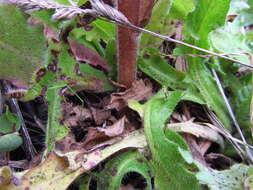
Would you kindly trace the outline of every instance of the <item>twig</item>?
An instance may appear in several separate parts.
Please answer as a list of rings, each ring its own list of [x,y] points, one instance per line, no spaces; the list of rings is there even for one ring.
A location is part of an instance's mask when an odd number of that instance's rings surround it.
[[[227,130],[219,120],[215,114],[210,110],[207,108],[205,108],[205,110],[211,121],[213,122],[214,126],[218,126],[217,128],[221,134],[223,134],[226,139],[227,137],[227,139],[233,146],[243,161],[244,161],[248,160],[245,158],[247,157],[245,151],[242,149],[237,141],[234,141],[233,137],[232,136],[228,130],[227,132]]]
[[[25,124],[24,119],[23,117],[17,101],[16,99],[12,98],[9,99],[11,109],[12,111],[13,112],[17,114],[20,120],[21,125],[20,132],[24,140],[24,145],[23,143],[24,150],[28,158],[28,160],[30,160],[34,157],[36,153],[35,149],[33,145],[30,137]],[[9,86],[8,82],[3,80],[2,84],[4,89],[8,91],[10,88],[10,84]]]
[[[214,77],[219,90],[223,98],[228,111],[231,118],[244,144],[247,144],[247,142],[244,136],[236,119],[233,111],[227,98],[225,94],[222,86],[218,76],[215,70],[214,69],[210,70],[212,71]],[[251,164],[253,164],[253,156],[251,152],[248,147],[248,146],[245,145],[245,149],[247,153],[249,160],[250,158]]]

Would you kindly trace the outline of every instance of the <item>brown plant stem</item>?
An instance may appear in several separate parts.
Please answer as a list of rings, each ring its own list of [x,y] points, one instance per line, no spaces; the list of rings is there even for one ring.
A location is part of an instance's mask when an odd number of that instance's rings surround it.
[[[118,74],[118,82],[124,85],[128,88],[131,87],[131,86],[133,82],[136,78],[136,74],[137,70],[136,65],[137,56],[138,42],[138,37],[140,33],[129,28],[118,26],[117,27],[117,52]],[[138,5],[140,4],[141,0],[117,0],[117,6],[118,10],[124,14],[132,24],[136,25],[140,24],[138,23],[139,13],[139,7]]]

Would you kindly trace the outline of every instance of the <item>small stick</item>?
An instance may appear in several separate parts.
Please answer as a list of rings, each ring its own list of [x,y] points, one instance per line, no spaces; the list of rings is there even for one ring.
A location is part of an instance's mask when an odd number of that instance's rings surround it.
[[[243,134],[237,121],[233,111],[227,98],[225,94],[222,86],[218,76],[215,70],[213,68],[212,71],[214,77],[219,90],[223,98],[225,103],[230,116],[243,142],[245,144],[247,144],[247,142]],[[249,148],[245,145],[245,149],[247,153],[248,157],[250,160],[251,164],[253,164],[253,156]]]
[[[13,112],[17,114],[20,120],[21,125],[20,132],[24,140],[24,145],[23,143],[24,150],[28,159],[29,160],[30,160],[35,157],[36,151],[33,145],[27,129],[25,123],[25,122],[18,104],[17,100],[14,98],[10,98],[9,100],[11,109],[12,111]],[[9,86],[8,82],[3,80],[3,82],[2,84],[4,89],[10,90],[10,86]]]

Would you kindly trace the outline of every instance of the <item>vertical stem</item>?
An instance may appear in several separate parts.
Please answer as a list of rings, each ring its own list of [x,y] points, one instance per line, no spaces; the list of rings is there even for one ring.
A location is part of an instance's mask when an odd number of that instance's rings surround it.
[[[139,32],[133,30],[128,28],[117,26],[117,47],[118,77],[118,81],[122,84],[126,86],[127,88],[131,87],[131,86],[133,82],[136,78],[137,67],[136,64],[137,59],[138,41]],[[128,19],[131,23],[138,26],[139,24],[139,6],[141,2],[141,0],[117,0],[117,6],[118,10],[124,14]]]

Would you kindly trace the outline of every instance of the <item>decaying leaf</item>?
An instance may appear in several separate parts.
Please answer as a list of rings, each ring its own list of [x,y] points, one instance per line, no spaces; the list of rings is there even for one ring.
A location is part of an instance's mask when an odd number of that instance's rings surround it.
[[[91,119],[92,117],[91,112],[87,109],[80,106],[75,106],[72,104],[66,102],[61,105],[62,109],[62,117],[61,121],[63,124],[63,125],[71,127],[76,126],[82,126],[82,122],[83,122],[88,119]]]
[[[5,176],[4,180],[0,181],[0,188],[6,190],[36,190],[41,189],[54,190],[58,189],[63,190],[67,188],[75,179],[83,173],[90,170],[99,164],[99,163],[118,151],[128,148],[145,148],[147,144],[143,130],[138,130],[124,136],[122,140],[108,147],[98,149],[89,153],[85,153],[81,150],[65,153],[58,152],[56,153],[51,153],[46,160],[36,167],[20,173],[19,172],[10,174],[11,170],[5,167],[0,169],[0,174]],[[10,175],[15,176],[10,179]]]
[[[78,43],[72,40],[68,40],[70,47],[73,53],[76,60],[79,61],[83,61],[93,66],[99,66],[106,70],[108,70],[110,69],[108,65],[107,65],[105,60],[95,51],[89,48],[83,44]]]
[[[92,113],[93,118],[96,125],[102,125],[109,117],[110,119],[111,120],[112,120],[111,110],[107,110],[94,108],[91,107],[90,109]],[[115,120],[117,119],[112,119],[114,120]]]
[[[105,127],[99,127],[93,128],[95,127],[90,127],[88,128],[88,132],[83,143],[83,147],[84,147],[88,150],[93,148],[91,147],[93,147],[108,141],[112,138],[123,134],[125,126],[125,117],[123,117],[115,123],[113,125]]]
[[[104,132],[106,136],[111,137],[117,136],[122,134],[124,130],[125,120],[126,119],[125,116],[112,125],[105,128],[96,128],[99,130],[97,131]]]
[[[219,133],[219,132],[207,126],[196,123],[195,123],[191,120],[189,121],[188,121],[180,123],[176,123],[168,124],[167,127],[177,132],[182,133],[187,133],[195,136],[199,138],[203,138],[216,143],[219,144],[222,149],[224,148],[224,142],[223,138]]]
[[[138,80],[140,81],[135,81],[132,85],[132,87],[123,92],[117,93],[112,94],[110,103],[107,107],[107,109],[115,109],[119,110],[126,106],[128,102],[136,100],[135,101],[147,100],[152,94],[152,89],[151,84],[145,84],[143,80]]]

